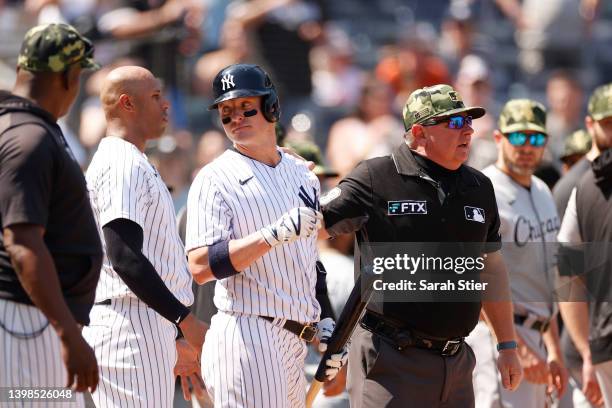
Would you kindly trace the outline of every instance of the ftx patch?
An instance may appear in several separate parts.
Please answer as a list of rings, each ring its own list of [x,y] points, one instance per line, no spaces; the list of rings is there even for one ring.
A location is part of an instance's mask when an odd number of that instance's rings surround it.
[[[423,214],[427,214],[427,201],[406,200],[401,201],[388,201],[388,215],[392,216],[396,215]]]

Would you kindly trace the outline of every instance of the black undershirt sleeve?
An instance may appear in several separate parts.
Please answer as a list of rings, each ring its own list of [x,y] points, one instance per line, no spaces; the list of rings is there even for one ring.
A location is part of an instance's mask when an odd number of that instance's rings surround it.
[[[326,278],[327,273],[321,261],[317,260],[316,265],[317,276],[316,285],[316,298],[320,305],[321,309],[320,320],[328,317],[330,317],[336,321],[336,317],[333,310],[327,289]]]
[[[107,255],[114,269],[128,287],[137,297],[162,316],[173,323],[178,325],[189,313],[189,309],[178,300],[170,291],[152,265],[142,252],[143,238],[142,228],[135,222],[125,219],[117,219],[110,222],[103,227],[103,232],[107,250]]]

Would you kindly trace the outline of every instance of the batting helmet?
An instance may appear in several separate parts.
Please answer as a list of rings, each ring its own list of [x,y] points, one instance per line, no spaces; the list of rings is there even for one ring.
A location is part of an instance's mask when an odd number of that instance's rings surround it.
[[[209,110],[216,109],[219,103],[228,100],[245,97],[262,96],[262,112],[265,118],[270,122],[277,122],[280,117],[280,109],[278,96],[275,88],[269,76],[263,69],[256,65],[250,64],[235,64],[227,67],[220,71],[213,80],[213,91],[215,99],[213,104],[208,107]]]

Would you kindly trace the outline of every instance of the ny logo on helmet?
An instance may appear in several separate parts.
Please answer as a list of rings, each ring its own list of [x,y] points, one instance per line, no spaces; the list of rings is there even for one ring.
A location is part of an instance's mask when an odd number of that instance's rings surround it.
[[[224,91],[231,88],[235,86],[234,79],[233,75],[232,75],[228,73],[223,76],[221,80],[222,84],[222,90]]]

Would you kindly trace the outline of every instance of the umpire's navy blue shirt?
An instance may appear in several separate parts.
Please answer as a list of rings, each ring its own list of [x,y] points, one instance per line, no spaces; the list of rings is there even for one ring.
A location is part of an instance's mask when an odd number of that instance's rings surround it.
[[[332,236],[355,231],[359,245],[365,242],[464,242],[483,243],[482,252],[492,252],[501,248],[499,229],[500,222],[492,183],[484,174],[463,164],[458,170],[444,174],[434,171],[435,163],[418,156],[404,143],[390,155],[363,161],[333,190],[321,199],[325,227]],[[415,330],[434,337],[451,338],[467,336],[477,323],[481,305],[477,302],[397,303],[385,302],[382,308],[384,315],[402,323]],[[425,202],[426,211],[397,211],[394,202]],[[471,221],[466,214],[466,207],[483,210],[484,222]],[[381,309],[370,305],[375,311]]]
[[[102,260],[102,247],[89,201],[84,175],[74,159],[54,118],[31,102],[6,92],[0,92],[0,297],[21,303],[32,304],[31,300],[20,284],[3,242],[1,230],[11,225],[22,224],[40,225],[45,228],[43,239],[53,259],[64,297],[77,322],[84,324],[89,323],[89,312],[93,303]]]

